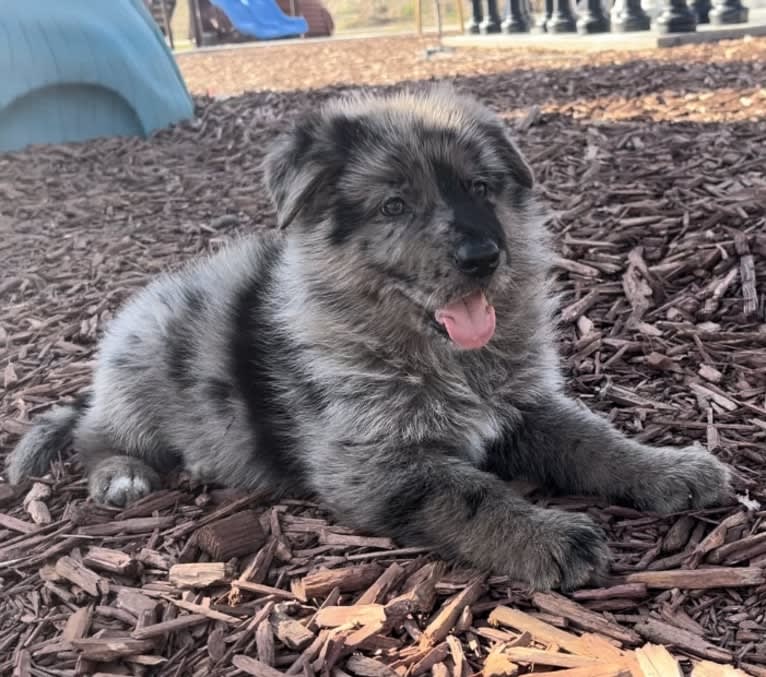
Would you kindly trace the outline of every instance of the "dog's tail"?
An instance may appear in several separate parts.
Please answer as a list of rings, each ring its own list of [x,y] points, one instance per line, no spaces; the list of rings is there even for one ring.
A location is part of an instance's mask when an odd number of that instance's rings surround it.
[[[36,419],[32,427],[22,437],[6,461],[7,478],[10,484],[18,484],[26,478],[32,476],[42,476],[47,472],[51,462],[66,451],[73,441],[73,431],[78,420],[89,406],[91,397],[88,391],[78,396],[77,400],[71,405],[56,406]]]

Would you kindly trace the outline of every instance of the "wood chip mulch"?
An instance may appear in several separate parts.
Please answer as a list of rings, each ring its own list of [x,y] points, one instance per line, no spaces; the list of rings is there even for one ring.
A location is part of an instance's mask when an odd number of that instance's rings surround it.
[[[49,474],[16,489],[0,482],[0,675],[324,675],[373,677],[503,675],[575,677],[766,676],[766,317],[765,39],[663,52],[657,59],[617,55],[572,67],[535,62],[502,68],[488,56],[492,72],[481,73],[482,57],[472,53],[452,64],[457,85],[484,98],[515,125],[552,209],[559,251],[558,275],[563,295],[561,349],[574,393],[632,435],[655,444],[698,442],[737,468],[738,503],[715,509],[659,517],[581,497],[553,497],[527,486],[531,500],[569,510],[586,510],[607,529],[614,556],[612,579],[606,588],[534,595],[503,577],[450,568],[428,553],[345,529],[314,504],[189,485],[185,477],[171,478],[166,489],[120,511],[90,504],[76,460],[66,457]],[[266,141],[296,112],[342,90],[329,88],[299,92],[262,91],[224,100],[199,99],[199,119],[146,141],[115,139],[0,156],[0,448],[7,454],[35,413],[74,394],[88,382],[96,340],[122,299],[150,277],[237,234],[274,223],[257,168]],[[400,61],[398,80],[411,79],[422,42],[399,42],[411,57]],[[269,57],[267,48],[250,51],[253,69]],[[317,84],[335,79],[315,64]]]

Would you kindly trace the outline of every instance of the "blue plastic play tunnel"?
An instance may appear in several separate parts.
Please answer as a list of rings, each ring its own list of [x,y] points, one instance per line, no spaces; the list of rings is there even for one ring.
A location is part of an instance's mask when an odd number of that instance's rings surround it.
[[[141,0],[3,0],[0,15],[0,151],[20,149],[30,144],[63,143],[113,136],[143,136],[193,115],[193,103],[170,51],[161,33]]]

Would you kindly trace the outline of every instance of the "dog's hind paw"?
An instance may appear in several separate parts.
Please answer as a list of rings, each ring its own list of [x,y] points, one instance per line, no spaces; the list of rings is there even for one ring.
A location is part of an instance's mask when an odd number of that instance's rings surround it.
[[[113,456],[104,460],[91,471],[88,484],[90,496],[97,502],[116,506],[123,507],[147,495],[158,488],[161,484],[159,476],[155,471],[138,458],[126,456]]]

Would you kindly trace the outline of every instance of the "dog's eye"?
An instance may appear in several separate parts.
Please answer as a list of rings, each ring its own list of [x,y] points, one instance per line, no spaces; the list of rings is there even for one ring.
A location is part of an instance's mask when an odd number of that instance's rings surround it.
[[[404,202],[401,198],[390,198],[383,203],[381,210],[384,215],[391,217],[399,216],[404,213],[406,206]]]
[[[482,198],[486,197],[489,191],[487,183],[483,181],[479,180],[474,180],[471,185],[471,192],[475,195]]]

